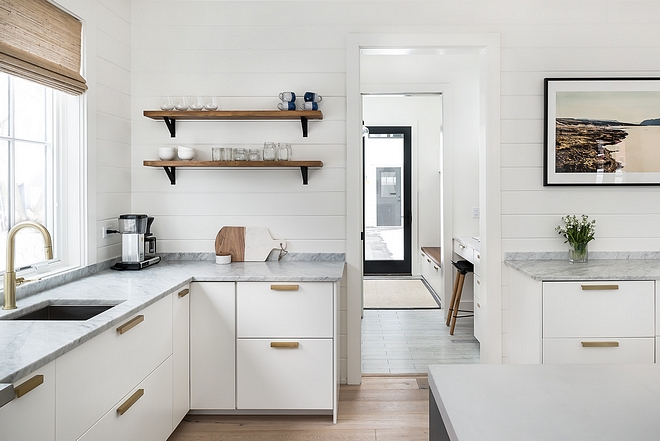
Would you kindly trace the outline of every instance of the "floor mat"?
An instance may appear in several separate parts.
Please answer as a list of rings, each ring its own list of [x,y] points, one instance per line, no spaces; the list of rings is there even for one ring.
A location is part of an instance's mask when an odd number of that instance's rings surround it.
[[[421,280],[364,280],[364,308],[371,309],[404,309],[439,308],[438,304]]]

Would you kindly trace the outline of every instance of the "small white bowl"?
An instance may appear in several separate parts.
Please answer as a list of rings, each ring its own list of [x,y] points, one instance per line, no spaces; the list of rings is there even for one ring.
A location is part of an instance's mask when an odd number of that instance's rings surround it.
[[[172,147],[159,147],[158,150],[158,156],[161,160],[166,161],[172,160],[175,159],[176,155],[176,148]]]
[[[194,158],[195,154],[195,149],[187,147],[182,146],[178,146],[178,157],[182,160],[191,160]]]

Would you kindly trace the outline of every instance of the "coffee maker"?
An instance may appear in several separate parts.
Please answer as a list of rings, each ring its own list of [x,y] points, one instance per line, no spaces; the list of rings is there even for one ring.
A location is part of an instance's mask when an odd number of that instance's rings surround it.
[[[145,214],[121,214],[118,220],[119,230],[108,232],[113,232],[121,234],[122,240],[122,261],[116,264],[111,268],[119,270],[135,270],[142,269],[160,262],[161,258],[156,255],[156,239],[150,231],[154,218],[150,217]]]

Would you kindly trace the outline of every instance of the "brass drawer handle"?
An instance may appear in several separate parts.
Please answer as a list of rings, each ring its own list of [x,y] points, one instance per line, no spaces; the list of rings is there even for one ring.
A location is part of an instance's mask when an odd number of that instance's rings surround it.
[[[276,348],[298,348],[299,346],[299,342],[271,342],[269,347]]]
[[[436,270],[440,269],[437,267],[439,266],[434,265],[433,268]]]
[[[481,306],[480,307],[480,303],[477,302],[477,307],[480,308]]]
[[[585,341],[581,342],[582,346],[583,347],[587,348],[588,347],[619,347],[619,342],[615,341],[603,342],[583,342]]]
[[[139,315],[122,325],[117,328],[117,332],[120,334],[124,334],[125,333],[140,323],[144,321],[144,315]]]
[[[144,394],[144,389],[139,389],[121,405],[117,409],[117,414],[122,415],[130,409]]]
[[[426,259],[429,264],[431,261],[430,259]]]
[[[478,259],[480,259],[480,254],[477,254],[476,257]]]
[[[295,291],[299,290],[299,285],[271,285],[270,288],[271,290],[280,291]]]
[[[190,290],[188,289],[184,289],[178,293],[178,297],[181,298],[189,294]]]
[[[462,249],[466,249],[466,246],[462,244],[459,244],[459,248]]]
[[[581,289],[584,290],[617,290],[619,289],[619,285],[581,285]]]
[[[35,376],[15,387],[16,398],[20,398],[28,393],[33,390],[44,382],[44,375],[35,375]]]

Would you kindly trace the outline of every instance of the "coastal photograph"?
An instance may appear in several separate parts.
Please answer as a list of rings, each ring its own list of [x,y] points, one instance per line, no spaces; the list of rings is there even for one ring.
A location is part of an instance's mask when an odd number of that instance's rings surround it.
[[[625,90],[611,90],[613,82],[584,81],[588,85],[581,90],[577,87],[558,85],[547,95],[546,183],[548,171],[560,183],[629,183],[659,183],[660,173],[660,89],[657,84],[658,80],[633,82],[642,84],[651,83],[651,87],[643,87],[639,90],[629,90],[635,87],[621,87]],[[622,79],[623,84],[629,83]]]

